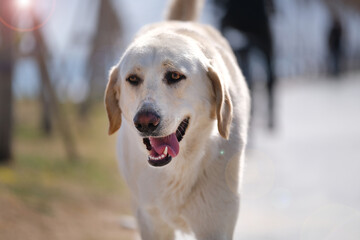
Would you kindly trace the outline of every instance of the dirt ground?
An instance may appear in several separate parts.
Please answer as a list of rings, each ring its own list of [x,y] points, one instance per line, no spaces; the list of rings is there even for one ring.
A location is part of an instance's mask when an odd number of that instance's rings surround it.
[[[18,240],[22,239],[35,240],[46,240],[50,239],[57,240],[61,240],[65,239],[70,240],[95,240],[99,239],[106,240],[126,240],[135,239],[136,234],[135,230],[124,228],[121,223],[121,215],[129,203],[122,201],[118,198],[110,198],[96,197],[88,198],[80,192],[74,193],[70,199],[59,201],[54,201],[44,209],[34,207],[31,203],[25,202],[11,194],[2,191],[0,197],[0,239],[5,240]]]
[[[116,137],[107,135],[107,119],[101,102],[97,105],[86,123],[78,119],[72,106],[66,108],[72,128],[72,132],[76,137],[76,141],[80,158],[72,162],[68,160],[60,136],[56,131],[50,136],[46,136],[38,129],[41,113],[39,105],[36,100],[16,101],[15,108],[15,121],[13,150],[14,156],[11,164],[7,166],[0,166],[0,240],[99,240],[132,240],[136,235],[135,226],[131,229],[123,227],[122,215],[131,216],[131,201],[126,187],[122,180],[118,170],[115,153]]]

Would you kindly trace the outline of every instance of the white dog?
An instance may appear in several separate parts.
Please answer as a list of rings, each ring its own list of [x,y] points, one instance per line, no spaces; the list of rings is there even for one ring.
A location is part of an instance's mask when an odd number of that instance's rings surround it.
[[[193,22],[184,22],[195,20],[202,3],[195,0],[173,0],[169,8],[168,21],[144,27],[126,50],[118,64],[112,68],[106,92],[105,102],[110,124],[109,135],[119,130],[118,156],[122,173],[131,191],[140,233],[144,240],[167,240],[174,239],[174,229],[193,233],[197,239],[206,240],[232,239],[238,214],[239,202],[238,186],[240,181],[247,135],[249,112],[249,97],[247,87],[230,46],[218,31],[209,26]]]

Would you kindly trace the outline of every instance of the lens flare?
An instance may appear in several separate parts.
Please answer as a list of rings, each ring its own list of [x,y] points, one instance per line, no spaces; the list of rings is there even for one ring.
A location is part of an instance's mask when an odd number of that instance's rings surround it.
[[[16,3],[19,8],[28,8],[30,6],[31,2],[31,0],[17,0]]]
[[[34,26],[30,27],[19,27],[12,23],[12,21],[0,15],[0,26],[1,24],[12,30],[20,32],[28,32],[36,30],[41,28],[49,21],[53,14],[55,9],[56,4],[56,0],[43,0],[41,1],[46,1],[49,5],[47,14],[45,14],[44,20],[42,20]],[[21,11],[16,11],[19,12],[26,11],[33,12],[34,9],[38,3],[36,0],[37,4],[35,4],[35,0],[15,0],[11,3],[15,4],[11,7],[21,9]]]

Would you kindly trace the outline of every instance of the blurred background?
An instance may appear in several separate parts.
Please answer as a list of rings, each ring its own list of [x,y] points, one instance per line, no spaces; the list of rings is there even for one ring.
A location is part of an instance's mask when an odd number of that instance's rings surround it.
[[[131,211],[131,201],[128,191],[119,174],[115,154],[116,137],[107,135],[107,119],[102,100],[110,67],[117,63],[124,49],[142,25],[162,20],[168,0],[91,0],[0,0],[0,240],[25,239],[63,239],[74,240],[101,239],[138,239]],[[214,26],[224,34],[233,48],[251,91],[253,106],[250,136],[243,182],[241,212],[234,239],[268,240],[289,239],[313,240],[324,239],[360,239],[360,0],[207,0],[200,21]],[[192,238],[179,234],[179,239]]]

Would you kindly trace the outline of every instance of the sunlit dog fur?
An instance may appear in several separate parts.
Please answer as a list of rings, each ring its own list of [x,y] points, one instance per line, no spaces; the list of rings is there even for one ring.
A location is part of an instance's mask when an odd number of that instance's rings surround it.
[[[142,239],[165,240],[175,239],[174,231],[179,230],[194,234],[197,239],[206,240],[232,239],[234,229],[238,215],[239,201],[238,191],[243,168],[244,152],[246,143],[249,112],[249,99],[247,86],[230,47],[226,40],[212,27],[193,22],[167,21],[146,26],[137,35],[123,55],[119,63],[112,68],[106,92],[105,102],[110,124],[109,135],[118,130],[118,154],[121,170],[133,197],[133,205]],[[175,132],[183,119],[189,117],[189,125],[180,144],[180,152],[167,165],[160,167],[153,167],[148,162],[149,153],[143,142],[144,135],[137,130],[133,122],[135,115],[145,107],[158,112],[161,118],[156,136],[163,137]],[[196,1],[174,0],[170,7],[168,20],[194,20],[200,3]],[[187,77],[176,83],[170,85],[164,80],[166,72],[175,72]],[[141,81],[136,87],[128,82],[129,76],[137,76]]]

